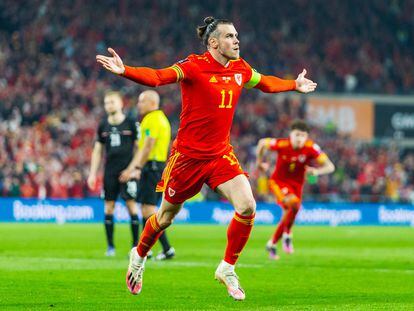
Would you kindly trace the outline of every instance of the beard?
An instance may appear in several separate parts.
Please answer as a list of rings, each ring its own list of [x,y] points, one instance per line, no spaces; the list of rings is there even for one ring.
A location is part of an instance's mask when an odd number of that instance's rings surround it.
[[[239,51],[235,52],[237,51],[229,51],[229,52],[224,54],[225,57],[230,60],[235,60],[239,58]]]
[[[226,50],[219,48],[219,50],[220,54],[226,58],[226,59],[231,60],[237,60],[239,57],[239,51],[241,50],[234,50],[230,48],[227,50]]]

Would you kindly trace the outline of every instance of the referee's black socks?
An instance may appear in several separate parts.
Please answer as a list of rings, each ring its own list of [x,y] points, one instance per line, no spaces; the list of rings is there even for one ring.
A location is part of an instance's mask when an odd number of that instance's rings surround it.
[[[165,231],[163,231],[163,232],[159,238],[159,240],[162,246],[164,254],[165,253],[171,248],[171,245],[170,245]]]
[[[113,240],[114,223],[113,218],[114,220],[114,216],[110,214],[105,214],[105,229],[106,233],[107,241],[109,247],[114,247]]]
[[[131,215],[131,229],[133,241],[133,246],[137,246],[138,242],[139,224],[139,220],[137,215],[135,214],[133,215]]]

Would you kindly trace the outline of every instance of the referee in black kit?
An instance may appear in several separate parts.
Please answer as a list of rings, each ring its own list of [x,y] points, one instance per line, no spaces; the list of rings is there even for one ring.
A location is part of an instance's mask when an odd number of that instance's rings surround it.
[[[113,240],[114,224],[114,214],[115,202],[119,195],[126,203],[131,219],[131,228],[133,241],[133,245],[137,245],[138,241],[139,222],[137,214],[137,206],[136,202],[137,190],[137,181],[132,179],[125,182],[120,182],[119,177],[132,161],[134,154],[134,148],[137,146],[139,133],[138,123],[126,117],[122,110],[123,106],[122,94],[112,91],[105,94],[104,101],[104,108],[107,115],[100,123],[98,129],[97,138],[92,153],[90,173],[87,181],[88,185],[91,189],[95,188],[97,174],[102,157],[103,149],[105,149],[104,182],[103,194],[105,210],[105,228],[108,247],[106,252],[106,256],[115,256],[115,249]]]
[[[135,154],[134,158],[126,170],[121,174],[120,179],[122,182],[126,182],[131,178],[138,179],[138,192],[137,201],[142,204],[143,226],[148,218],[152,215],[156,213],[156,208],[161,198],[162,193],[156,192],[156,185],[160,181],[168,155],[169,146],[171,138],[171,126],[166,116],[160,109],[160,98],[157,92],[150,90],[142,92],[139,96],[137,106],[140,116],[143,116],[140,126],[139,151]],[[156,257],[157,260],[172,259],[175,255],[175,250],[169,243],[165,231],[164,231],[159,239],[163,249]]]

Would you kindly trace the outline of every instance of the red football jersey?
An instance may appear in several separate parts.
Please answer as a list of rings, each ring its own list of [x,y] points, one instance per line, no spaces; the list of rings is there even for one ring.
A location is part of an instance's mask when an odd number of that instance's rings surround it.
[[[215,60],[209,51],[201,55],[192,55],[170,67],[162,69],[155,69],[144,67],[135,67],[125,66],[124,77],[141,84],[153,87],[177,82],[181,82],[182,98],[182,111],[180,115],[180,125],[174,145],[178,152],[193,158],[204,159],[211,159],[229,152],[232,148],[230,144],[230,131],[236,106],[243,87],[249,89],[254,87],[264,92],[272,93],[296,90],[296,80],[286,80],[273,76],[265,76],[253,70],[248,63],[241,58],[229,62],[224,66]]]
[[[208,51],[207,52],[202,55],[190,55],[185,59],[175,64],[172,68],[178,71],[178,76],[181,81],[182,99],[182,111],[180,115],[180,125],[174,145],[178,151],[190,157],[202,159],[213,158],[227,152],[232,148],[230,144],[230,131],[236,106],[243,87],[252,77],[252,69],[248,63],[241,58],[229,62],[226,67],[217,62]]]
[[[327,158],[326,154],[322,151],[318,145],[311,140],[308,140],[302,148],[298,149],[294,149],[292,146],[289,138],[282,138],[280,139],[271,139],[268,146],[270,150],[277,151],[278,155],[274,172],[272,173],[271,178],[277,182],[289,184],[295,187],[302,187],[304,182],[304,178],[306,170],[306,166],[311,164],[312,160],[316,160],[322,164]]]

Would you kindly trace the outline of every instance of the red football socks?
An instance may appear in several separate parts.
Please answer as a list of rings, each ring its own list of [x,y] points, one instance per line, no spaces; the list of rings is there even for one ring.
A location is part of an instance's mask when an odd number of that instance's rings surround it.
[[[287,213],[285,213],[285,214],[280,221],[277,227],[277,228],[274,233],[272,239],[272,244],[276,244],[280,239],[281,238],[283,233],[285,230],[285,220],[287,216]]]
[[[291,227],[293,226],[298,210],[297,208],[289,208],[285,213],[282,218],[278,225],[278,226],[272,238],[272,243],[275,244],[279,241],[282,236],[284,232],[289,234],[291,231]]]
[[[285,231],[288,235],[289,234],[291,233],[291,229],[293,225],[297,214],[299,210],[297,209],[290,209],[287,215],[286,220],[285,227]]]
[[[228,227],[227,234],[227,245],[225,253],[224,261],[232,265],[236,263],[241,252],[246,244],[248,240],[253,226],[255,214],[247,216],[242,216],[236,212]]]
[[[160,227],[156,217],[156,213],[155,215],[150,216],[146,222],[145,226],[141,234],[141,235],[137,248],[138,255],[141,257],[145,257],[149,251],[156,242],[163,231]]]

